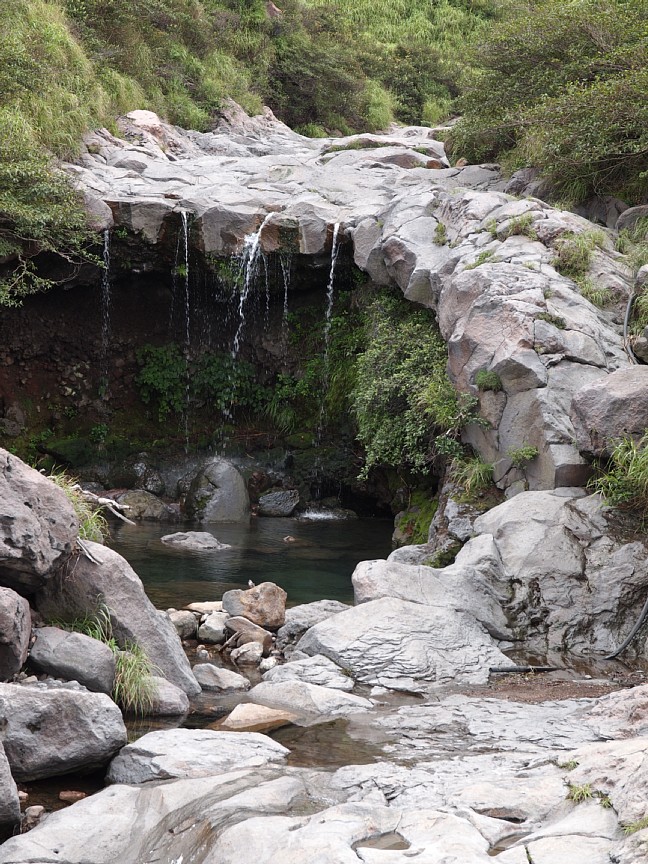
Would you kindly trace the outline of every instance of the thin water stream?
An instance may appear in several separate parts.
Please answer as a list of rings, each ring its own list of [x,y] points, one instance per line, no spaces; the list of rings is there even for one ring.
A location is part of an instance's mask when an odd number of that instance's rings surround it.
[[[111,288],[110,277],[111,255],[111,236],[110,229],[105,229],[103,237],[103,268],[101,283],[101,316],[102,320],[101,341],[101,365],[100,376],[103,390],[108,390],[108,359],[110,350],[111,334]]]

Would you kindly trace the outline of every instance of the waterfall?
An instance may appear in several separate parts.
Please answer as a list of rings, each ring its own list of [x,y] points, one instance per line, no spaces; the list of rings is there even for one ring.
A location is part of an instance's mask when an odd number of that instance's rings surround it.
[[[287,355],[288,347],[288,336],[289,332],[288,321],[288,296],[291,274],[291,255],[289,254],[286,256],[280,256],[280,264],[282,273],[284,290],[282,323],[281,330],[281,336],[284,357]]]
[[[111,340],[111,296],[110,273],[111,236],[110,229],[105,229],[104,233],[103,256],[104,267],[101,282],[101,316],[102,320],[101,335],[101,354],[100,387],[102,395],[106,394],[108,388],[109,366],[108,360]]]
[[[257,277],[261,260],[263,256],[260,245],[261,234],[266,223],[273,214],[269,213],[265,217],[259,228],[255,233],[248,235],[244,238],[243,249],[241,257],[242,286],[240,290],[238,308],[238,325],[231,350],[232,358],[236,361],[240,348],[240,343],[245,324],[245,303]]]
[[[185,399],[184,422],[185,444],[185,453],[189,452],[189,418],[190,396],[189,358],[190,346],[190,281],[189,258],[189,230],[188,215],[186,211],[180,211],[182,227],[183,269],[182,273],[184,282],[184,345],[185,367]],[[178,243],[178,253],[180,249],[180,243]],[[177,253],[176,262],[179,257]],[[178,267],[176,263],[176,271]]]

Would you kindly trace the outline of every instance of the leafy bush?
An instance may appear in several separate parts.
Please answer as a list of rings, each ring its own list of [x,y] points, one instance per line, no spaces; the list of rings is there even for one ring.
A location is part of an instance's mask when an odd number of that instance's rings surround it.
[[[502,388],[502,383],[498,374],[494,370],[479,369],[475,376],[475,384],[480,391],[500,391]]]
[[[537,447],[525,444],[518,448],[512,448],[507,451],[507,455],[514,467],[521,470],[525,468],[528,464],[530,462],[537,457],[539,452]]]
[[[522,0],[515,0],[506,6],[504,20],[488,29],[472,60],[477,70],[468,77],[462,101],[463,119],[453,132],[453,151],[475,161],[506,158],[511,168],[532,163],[551,179],[562,195],[576,202],[593,194],[613,193],[639,202],[648,188],[648,104],[644,96],[648,88],[648,44],[645,37],[645,22],[648,16],[648,0],[572,0],[538,0],[531,6]]]

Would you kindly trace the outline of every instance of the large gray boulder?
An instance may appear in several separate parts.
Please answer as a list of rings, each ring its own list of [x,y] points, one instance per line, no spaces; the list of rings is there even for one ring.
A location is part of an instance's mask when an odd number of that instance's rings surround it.
[[[248,699],[255,703],[286,711],[306,719],[325,719],[347,716],[371,710],[373,706],[369,700],[337,689],[310,683],[295,678],[276,681],[264,681],[252,688],[248,694]]]
[[[349,691],[353,689],[353,681],[342,669],[326,657],[319,655],[315,655],[305,659],[293,661],[282,665],[278,665],[270,669],[263,675],[264,681],[269,681],[275,683],[294,680],[338,690]]]
[[[49,687],[43,683],[34,685],[0,684],[0,723],[5,751],[14,778],[19,781],[34,780],[104,766],[126,742],[127,736],[120,710],[106,694],[92,693],[79,687]]]
[[[310,655],[323,654],[348,671],[356,681],[409,692],[425,692],[431,685],[455,682],[478,684],[488,681],[490,667],[510,663],[483,628],[472,615],[454,608],[450,597],[443,605],[435,607],[392,598],[382,598],[367,602],[332,617],[312,627],[297,644],[297,649]]]
[[[30,653],[30,662],[36,671],[67,680],[75,680],[90,690],[111,694],[115,676],[115,658],[112,650],[105,644],[82,633],[69,632],[55,627],[45,627],[35,630],[36,637]]]
[[[184,549],[191,551],[218,551],[231,548],[229,544],[221,543],[218,539],[208,532],[199,532],[192,531],[188,532],[176,532],[162,537],[161,542],[174,547]]]
[[[12,588],[23,594],[32,592],[43,584],[70,555],[78,534],[78,520],[68,497],[56,484],[25,464],[19,459],[0,448],[0,585]]]
[[[2,742],[0,740],[0,833],[6,828],[13,826],[20,821],[20,806],[17,787],[11,773],[10,767],[5,754]]]
[[[285,614],[285,623],[279,630],[277,634],[277,643],[283,646],[300,638],[309,628],[326,619],[350,608],[347,604],[333,600],[321,600],[288,608]]]
[[[264,582],[246,590],[236,589],[225,592],[222,598],[223,610],[232,616],[241,616],[263,628],[275,630],[281,627],[285,622],[287,592],[272,582]]]
[[[597,456],[609,455],[618,439],[629,438],[639,442],[648,429],[648,366],[633,366],[625,369],[620,369],[605,377],[588,384],[575,392],[572,400],[571,415],[580,451]]]
[[[272,763],[282,763],[289,751],[280,744],[258,733],[241,733],[191,729],[176,729],[148,733],[123,749],[110,765],[107,776],[108,783],[143,783],[155,780],[164,780],[182,778],[196,778],[221,774],[229,770],[265,766]]]
[[[249,516],[249,499],[245,482],[242,476],[235,466],[221,458],[215,458],[201,469],[192,482],[185,503],[185,510],[188,516],[203,522],[238,522],[247,520]]]
[[[167,716],[178,717],[184,715],[188,712],[190,705],[188,697],[184,691],[164,678],[157,676],[151,676],[152,692],[151,703],[146,713],[153,716]]]
[[[259,515],[271,517],[288,517],[292,514],[299,502],[300,497],[298,490],[277,490],[261,495],[259,499]]]
[[[27,657],[31,632],[31,616],[28,601],[10,589],[0,587],[0,681],[7,681],[12,679],[21,669]]]
[[[35,599],[36,607],[46,619],[64,619],[70,615],[92,613],[103,603],[109,611],[114,635],[121,647],[125,647],[127,642],[134,642],[142,647],[150,659],[166,678],[191,696],[201,691],[193,676],[177,632],[166,614],[157,611],[146,596],[141,581],[126,561],[113,550],[95,543],[87,543],[97,564],[84,556],[79,556],[69,568],[58,573],[39,593]]]

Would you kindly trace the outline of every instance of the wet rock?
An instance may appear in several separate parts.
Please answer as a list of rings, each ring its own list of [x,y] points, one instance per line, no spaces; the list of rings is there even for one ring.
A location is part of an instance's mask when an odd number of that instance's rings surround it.
[[[60,570],[35,599],[36,608],[47,618],[65,618],[73,610],[80,615],[96,612],[98,597],[109,610],[114,635],[121,647],[130,641],[140,645],[166,678],[192,696],[201,691],[193,676],[175,629],[165,613],[156,610],[146,596],[140,579],[124,559],[114,551],[98,544],[86,542],[98,564],[79,556],[67,570]]]
[[[10,767],[5,754],[1,740],[0,742],[0,830],[11,827],[20,821],[20,801],[16,784],[11,774]]]
[[[20,671],[27,657],[31,632],[31,616],[28,601],[10,589],[0,587],[0,681],[9,681]]]
[[[216,601],[196,602],[188,604],[185,608],[191,611],[206,615],[207,615],[213,612],[218,612],[222,611],[222,601]]]
[[[78,521],[71,504],[64,492],[51,481],[0,447],[0,585],[14,589],[20,593],[30,593],[44,584],[52,574],[71,555],[78,533]]]
[[[189,709],[189,700],[186,694],[183,690],[164,678],[157,676],[151,676],[151,681],[153,689],[151,704],[146,713],[148,716],[180,716],[186,714]]]
[[[326,657],[318,654],[303,660],[297,660],[272,668],[264,674],[264,680],[276,683],[284,681],[295,680],[339,690],[348,691],[353,689],[353,681],[342,669]]]
[[[198,638],[206,642],[214,644],[221,644],[225,642],[226,638],[226,623],[230,617],[227,612],[215,611],[208,615],[198,629]]]
[[[285,747],[258,733],[238,733],[207,730],[177,729],[148,733],[132,744],[127,745],[111,763],[107,775],[107,781],[111,783],[143,783],[153,780],[205,777],[234,769],[238,770],[282,762],[289,752]]]
[[[279,491],[269,492],[260,496],[258,513],[262,516],[275,517],[290,517],[301,499],[297,490],[281,490]]]
[[[302,717],[315,716],[336,717],[345,716],[369,710],[373,707],[369,700],[338,690],[293,679],[278,681],[264,681],[252,688],[248,695],[250,701],[276,709],[285,710]]]
[[[198,618],[193,612],[186,610],[173,610],[166,610],[169,619],[175,628],[180,639],[195,639],[198,631]]]
[[[30,653],[30,663],[37,671],[66,680],[75,680],[92,691],[112,694],[115,675],[115,660],[113,652],[110,647],[82,633],[73,633],[54,627],[42,627],[35,631],[36,637]]]
[[[615,443],[621,438],[630,437],[639,442],[648,427],[648,367],[639,365],[617,371],[578,390],[572,398],[572,416],[578,444],[582,452],[599,456],[609,455]]]
[[[502,665],[508,662],[473,615],[454,609],[451,598],[446,598],[446,604],[436,607],[390,598],[380,598],[350,609],[312,627],[297,644],[297,649],[310,655],[322,653],[343,668],[348,669],[356,681],[411,692],[424,692],[431,684],[455,682],[482,683],[488,680],[489,667]]]
[[[75,803],[78,801],[82,800],[86,797],[86,793],[76,790],[62,790],[59,794],[59,800],[63,801],[67,803]]]
[[[232,616],[242,616],[261,627],[268,629],[279,629],[285,622],[286,603],[287,595],[283,589],[271,582],[264,582],[245,591],[237,589],[225,592],[222,598],[223,610]]]
[[[185,504],[187,516],[203,522],[235,522],[246,521],[249,516],[249,501],[245,481],[237,469],[230,463],[220,458],[216,458],[204,466],[192,481]]]
[[[257,642],[249,642],[231,651],[231,660],[238,666],[258,666],[261,661],[263,654],[263,646]]]
[[[209,663],[203,663],[193,666],[193,672],[196,678],[203,690],[214,691],[236,690],[239,691],[247,690],[251,687],[249,680],[243,676],[233,671],[219,667]]]
[[[208,532],[195,532],[177,532],[173,534],[166,535],[161,538],[161,542],[176,547],[186,549],[192,551],[218,551],[231,548],[232,545],[221,543],[218,539]]]
[[[291,724],[298,718],[290,712],[269,708],[265,706],[248,703],[243,703],[236,706],[232,712],[222,721],[218,725],[218,729],[226,731],[234,731],[265,732]]]
[[[585,723],[602,739],[641,737],[648,737],[648,684],[612,693],[597,700],[587,715]]]
[[[103,766],[126,741],[126,731],[120,710],[107,695],[64,687],[49,689],[42,685],[22,686],[14,684],[0,684],[0,725],[3,729],[4,749],[14,777],[18,781],[34,780]]]
[[[114,496],[115,501],[128,507],[128,517],[135,520],[172,522],[177,520],[177,513],[175,509],[150,492],[142,489],[135,489],[119,493]]]
[[[46,809],[43,805],[32,805],[25,809],[23,818],[21,824],[21,832],[26,833],[32,830],[46,820],[48,816]]]

